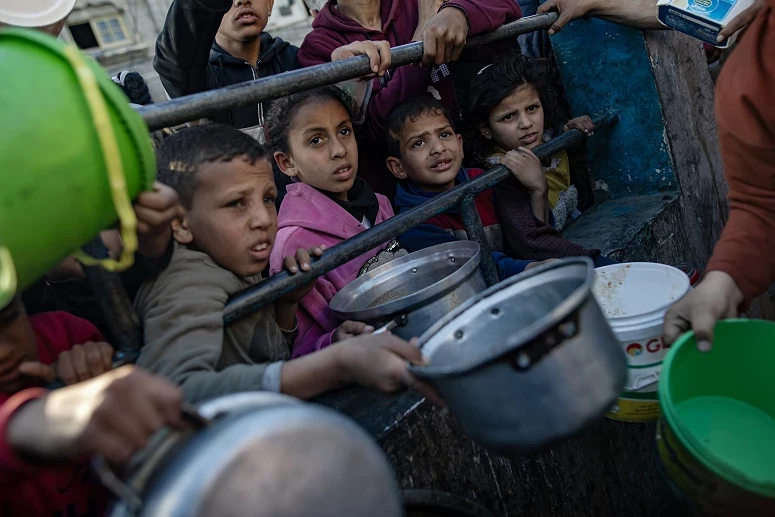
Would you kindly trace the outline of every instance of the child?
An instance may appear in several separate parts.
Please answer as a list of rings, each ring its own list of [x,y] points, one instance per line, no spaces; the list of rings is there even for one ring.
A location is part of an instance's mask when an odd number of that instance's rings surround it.
[[[397,188],[396,203],[399,212],[404,212],[443,192],[482,174],[484,170],[462,168],[463,148],[462,137],[455,133],[448,113],[442,104],[431,98],[415,98],[402,103],[389,114],[387,126],[388,144],[391,156],[387,161],[387,166],[400,181]],[[489,190],[477,195],[474,201],[483,224],[501,280],[540,264],[532,260],[516,260],[503,253],[505,248],[499,220],[492,202],[493,193]],[[452,209],[404,233],[398,241],[410,251],[458,239],[467,239],[462,220],[457,209]],[[546,187],[539,161],[529,150],[507,152],[500,162],[509,168],[517,179],[531,191],[531,217],[538,220],[546,216]]]
[[[470,83],[466,121],[472,128],[466,140],[467,151],[472,162],[478,166],[496,165],[507,150],[521,148],[532,149],[549,140],[555,133],[557,96],[550,84],[545,66],[518,54],[512,54],[483,69]],[[571,183],[570,164],[566,151],[562,151],[542,162],[548,186],[549,203],[555,220],[554,226],[559,232],[570,218],[578,216],[578,192]],[[589,117],[584,116],[567,122],[561,131],[577,128],[591,135],[594,127]]]
[[[94,515],[106,506],[107,494],[97,481],[88,476],[88,461],[84,469],[83,461],[77,463],[47,464],[36,454],[30,454],[30,449],[39,450],[43,445],[39,439],[46,431],[51,434],[81,432],[68,421],[52,422],[61,429],[46,430],[46,418],[19,435],[22,440],[13,439],[10,423],[19,411],[47,393],[41,386],[52,381],[58,376],[68,385],[90,379],[110,370],[113,351],[93,325],[87,321],[62,312],[45,313],[28,318],[21,301],[17,298],[0,312],[0,415],[0,515],[50,515],[70,513],[79,515],[92,509]],[[69,413],[78,412],[71,399],[67,405],[58,409]],[[59,455],[68,455],[72,450],[58,450]],[[44,407],[45,413],[50,415],[53,409]],[[29,448],[18,443],[25,440]]]
[[[327,87],[280,99],[271,106],[267,124],[267,141],[279,168],[296,182],[287,187],[287,194],[279,213],[277,239],[270,261],[272,274],[281,270],[283,258],[294,253],[294,249],[322,243],[329,247],[360,233],[394,215],[388,199],[374,192],[364,180],[358,177],[358,148],[354,137],[348,102],[338,88]],[[329,302],[336,293],[362,273],[396,255],[392,244],[374,249],[319,278],[314,288],[300,303],[299,318],[299,334],[293,352],[294,358],[329,345],[338,322],[329,308]],[[405,250],[398,250],[397,255],[406,254]]]
[[[238,321],[223,325],[223,311],[229,296],[259,282],[276,240],[277,220],[275,205],[276,188],[268,155],[254,139],[236,129],[218,125],[205,125],[185,129],[167,139],[158,152],[159,178],[177,190],[183,206],[183,216],[171,223],[176,246],[169,267],[155,279],[142,286],[134,305],[144,324],[145,343],[137,364],[169,378],[182,387],[186,398],[192,402],[241,391],[264,390],[279,392],[306,399],[353,382],[385,391],[394,391],[404,386],[425,389],[406,369],[406,361],[422,362],[419,349],[391,335],[359,336],[305,357],[290,360],[290,348],[297,331],[295,319],[297,303],[312,288],[310,284]],[[310,270],[309,255],[303,248],[285,260],[286,270]],[[311,248],[310,254],[320,256],[322,248]]]

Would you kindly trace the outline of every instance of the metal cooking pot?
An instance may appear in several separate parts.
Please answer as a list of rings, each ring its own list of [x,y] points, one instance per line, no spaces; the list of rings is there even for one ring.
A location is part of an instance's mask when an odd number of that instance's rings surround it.
[[[444,317],[420,338],[420,345],[429,362],[427,367],[412,366],[411,371],[419,377],[432,380],[469,437],[489,449],[506,454],[530,453],[575,433],[605,412],[619,395],[626,378],[626,361],[620,346],[591,292],[594,278],[593,262],[587,258],[573,258],[541,266],[500,283],[471,299]]]
[[[382,451],[360,427],[335,411],[277,394],[261,392],[247,392],[219,398],[200,406],[200,414],[210,421],[197,430],[180,433],[164,432],[128,466],[126,475],[120,480],[100,461],[96,466],[97,475],[120,497],[108,515],[112,517],[146,516],[191,517],[199,516],[264,517],[340,517],[344,515],[368,515],[395,517],[402,515],[402,499],[392,471]]]
[[[396,259],[361,276],[338,292],[328,304],[336,316],[343,320],[362,321],[389,331],[405,339],[417,337],[450,311],[474,295],[486,289],[487,285],[479,266],[481,259],[480,245],[472,241],[458,241],[433,246]]]

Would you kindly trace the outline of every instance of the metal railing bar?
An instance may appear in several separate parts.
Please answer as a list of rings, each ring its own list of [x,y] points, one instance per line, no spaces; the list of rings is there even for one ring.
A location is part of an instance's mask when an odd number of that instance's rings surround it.
[[[271,277],[232,296],[227,303],[224,313],[224,322],[229,323],[255,311],[285,294],[361,255],[367,251],[389,241],[405,231],[459,204],[465,196],[474,196],[494,186],[511,174],[508,168],[499,165],[490,169],[467,183],[440,194],[419,206],[379,224],[360,234],[344,241],[328,250],[319,259],[313,260],[310,271],[293,275],[283,272]],[[547,158],[586,139],[582,132],[574,129],[565,133],[534,149],[534,153],[541,159]],[[597,129],[613,125],[618,119],[618,114],[614,111],[609,111],[592,118]]]
[[[481,258],[480,267],[487,283],[491,286],[499,282],[499,277],[496,265],[492,257],[491,248],[487,240],[481,218],[476,208],[474,200],[475,195],[469,194],[463,197],[459,205],[461,217],[469,240],[473,240],[479,244],[481,251]]]
[[[137,109],[151,131],[174,126],[216,114],[225,110],[278,98],[315,88],[358,78],[372,73],[367,56],[358,56],[345,60],[322,64],[251,81],[181,97],[163,102],[142,107]],[[557,18],[557,13],[548,13],[520,19],[504,25],[489,33],[470,38],[467,48],[503,40],[549,27]],[[416,42],[391,48],[392,66],[396,67],[420,62],[423,54],[423,42]]]

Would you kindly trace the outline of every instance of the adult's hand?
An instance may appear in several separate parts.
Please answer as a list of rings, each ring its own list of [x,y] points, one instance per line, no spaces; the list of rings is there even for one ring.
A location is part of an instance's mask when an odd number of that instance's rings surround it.
[[[548,0],[537,8],[537,13],[541,14],[553,11],[557,11],[559,15],[557,19],[548,30],[549,35],[553,35],[561,31],[566,24],[574,20],[591,14],[598,4],[597,0]]]
[[[40,461],[65,461],[101,453],[108,461],[120,464],[125,462],[137,451],[144,447],[151,434],[164,426],[183,427],[181,408],[183,397],[181,390],[167,381],[132,366],[125,366],[87,381],[54,391],[45,397],[25,404],[12,418],[7,427],[7,440],[12,449],[22,456]]]
[[[424,66],[440,65],[454,61],[458,59],[465,45],[468,33],[468,22],[465,14],[462,10],[455,7],[450,7],[441,10],[424,26],[423,33],[424,54],[422,60]]]
[[[739,316],[739,308],[744,300],[744,296],[732,277],[726,273],[719,271],[710,271],[698,286],[670,308],[665,318],[664,329],[664,340],[666,345],[670,345],[674,342],[684,333],[690,330],[694,330],[696,337],[698,349],[704,353],[711,349],[715,324],[722,319],[733,318]]]
[[[736,32],[750,24],[759,13],[765,7],[765,0],[755,0],[753,4],[739,14],[727,24],[725,28],[718,35],[717,40],[719,43],[724,41]]]

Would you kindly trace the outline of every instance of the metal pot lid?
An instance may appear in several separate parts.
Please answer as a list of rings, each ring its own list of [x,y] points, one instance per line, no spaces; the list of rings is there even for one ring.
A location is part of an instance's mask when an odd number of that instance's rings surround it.
[[[443,295],[462,283],[475,272],[481,261],[480,245],[473,241],[457,241],[433,246],[396,259],[358,278],[346,286],[333,297],[329,305],[336,316],[343,320],[371,321],[402,312],[407,312],[424,305]]]
[[[420,337],[419,344],[429,362],[428,366],[410,366],[411,371],[421,377],[433,379],[459,375],[516,350],[563,321],[591,297],[591,290],[594,279],[594,264],[587,256],[562,260],[534,268],[493,286],[459,306],[430,328]]]

